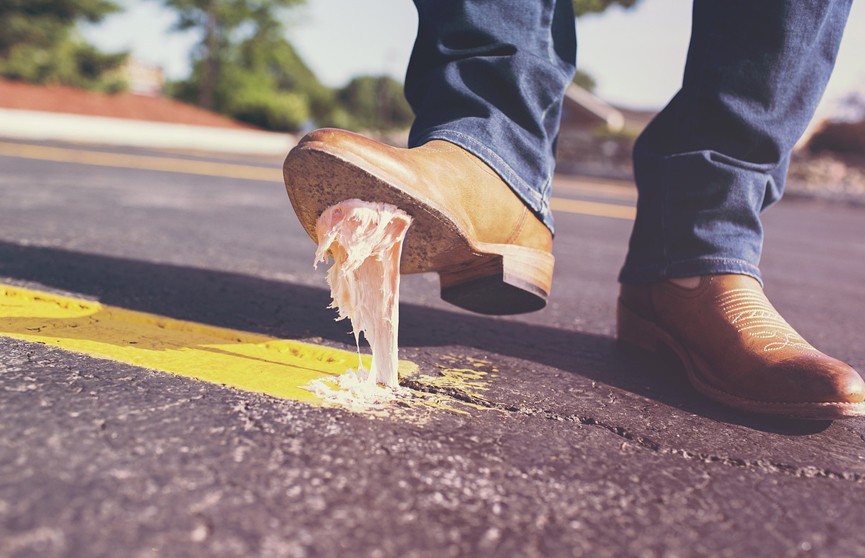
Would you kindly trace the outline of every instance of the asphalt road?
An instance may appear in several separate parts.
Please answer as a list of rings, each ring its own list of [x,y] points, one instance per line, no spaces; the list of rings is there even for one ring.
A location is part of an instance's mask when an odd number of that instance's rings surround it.
[[[424,408],[398,406],[379,415],[307,405],[76,354],[41,344],[0,337],[0,557],[235,556],[640,556],[865,556],[865,420],[807,423],[761,419],[730,412],[694,393],[675,363],[621,352],[613,341],[616,277],[631,225],[627,219],[558,212],[557,271],[551,303],[542,313],[497,320],[462,312],[439,301],[436,276],[404,277],[400,329],[401,357],[419,364],[420,375],[408,383],[413,390],[434,392],[442,405]],[[333,321],[322,270],[312,272],[313,245],[296,222],[280,182],[81,164],[0,155],[0,282],[195,322],[352,349],[347,324]],[[767,212],[764,268],[768,294],[788,320],[816,346],[865,370],[865,209],[789,199]],[[560,179],[556,196],[626,206],[633,202],[629,188]],[[473,390],[441,386],[443,368],[476,368],[482,377]],[[268,168],[280,162],[232,159],[232,163]],[[205,155],[183,156],[191,160],[212,160]]]

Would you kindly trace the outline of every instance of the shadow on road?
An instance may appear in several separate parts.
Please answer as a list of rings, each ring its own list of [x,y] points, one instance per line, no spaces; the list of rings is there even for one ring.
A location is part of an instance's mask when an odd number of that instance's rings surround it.
[[[191,321],[290,339],[321,338],[344,346],[354,344],[344,322],[335,323],[333,312],[325,309],[330,302],[329,292],[322,289],[234,273],[76,252],[47,247],[25,246],[0,241],[0,276],[31,282],[95,298],[105,304]],[[636,358],[619,350],[612,338],[510,320],[491,318],[403,303],[401,307],[400,346],[426,348],[457,346],[503,355],[548,366],[582,376],[710,419],[788,435],[807,435],[825,430],[829,423],[781,421],[740,415],[729,411],[697,395],[687,384],[679,365],[673,361]]]

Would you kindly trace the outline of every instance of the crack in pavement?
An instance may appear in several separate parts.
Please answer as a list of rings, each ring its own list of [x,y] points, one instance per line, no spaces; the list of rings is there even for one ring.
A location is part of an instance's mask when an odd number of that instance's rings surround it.
[[[577,415],[563,415],[549,410],[503,404],[465,393],[456,388],[432,386],[415,379],[403,379],[400,383],[407,388],[423,392],[443,395],[478,406],[529,416],[537,416],[547,420],[562,422],[573,422],[603,429],[639,447],[660,455],[671,455],[682,459],[743,469],[755,469],[768,473],[776,473],[799,478],[820,478],[845,481],[857,484],[865,484],[865,474],[839,471],[813,466],[800,466],[764,459],[746,459],[666,447],[652,439],[632,432],[624,427],[614,425],[592,417]]]
[[[514,406],[492,402],[484,398],[469,394],[456,388],[430,385],[416,379],[408,378],[401,378],[399,382],[401,386],[420,392],[447,396],[462,402],[483,407],[517,413],[520,409]]]

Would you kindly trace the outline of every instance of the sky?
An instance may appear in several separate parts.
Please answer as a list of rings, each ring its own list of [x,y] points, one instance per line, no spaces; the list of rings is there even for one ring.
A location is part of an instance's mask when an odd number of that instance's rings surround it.
[[[578,67],[592,75],[598,83],[596,93],[608,101],[633,108],[658,109],[670,99],[679,87],[689,39],[691,3],[685,0],[644,0],[631,10],[612,9],[603,14],[584,17],[577,21],[578,49]],[[330,86],[344,86],[354,75],[386,73],[402,81],[411,50],[417,25],[417,15],[411,0],[308,0],[306,5],[292,10],[288,16],[288,36],[302,57],[324,83]],[[111,16],[101,23],[82,29],[86,38],[105,50],[127,50],[144,62],[162,67],[170,79],[184,78],[189,73],[189,53],[199,38],[194,32],[178,33],[169,31],[175,17],[156,0],[119,0],[126,12]],[[865,92],[865,32],[865,2],[854,2],[837,65],[819,113],[838,113],[841,99],[854,90]]]

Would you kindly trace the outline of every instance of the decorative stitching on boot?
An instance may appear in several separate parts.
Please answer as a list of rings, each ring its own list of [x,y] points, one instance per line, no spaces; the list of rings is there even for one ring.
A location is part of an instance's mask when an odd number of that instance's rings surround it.
[[[819,352],[800,336],[770,305],[764,295],[751,289],[743,288],[738,288],[719,294],[715,299],[732,325],[734,325],[739,333],[747,332],[751,337],[768,341],[763,348],[763,352],[770,352],[788,348]]]

